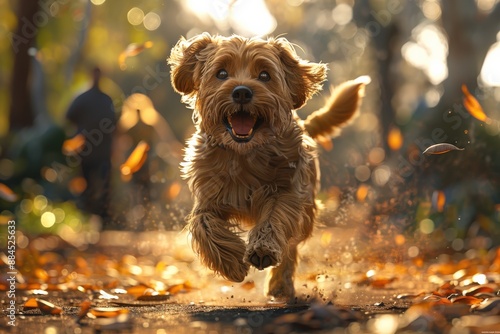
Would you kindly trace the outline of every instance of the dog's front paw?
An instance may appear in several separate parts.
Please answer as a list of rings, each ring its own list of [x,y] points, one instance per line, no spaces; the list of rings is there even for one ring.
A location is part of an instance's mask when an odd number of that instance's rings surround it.
[[[281,253],[277,247],[269,247],[272,245],[255,245],[255,247],[250,247],[250,244],[246,251],[245,256],[245,260],[246,262],[260,270],[264,269],[271,266],[275,266],[280,263],[281,259]]]
[[[249,268],[248,264],[241,261],[241,260],[236,263],[234,262],[231,263],[230,267],[223,266],[219,272],[224,278],[230,281],[235,282],[242,282],[246,276],[248,272]]]

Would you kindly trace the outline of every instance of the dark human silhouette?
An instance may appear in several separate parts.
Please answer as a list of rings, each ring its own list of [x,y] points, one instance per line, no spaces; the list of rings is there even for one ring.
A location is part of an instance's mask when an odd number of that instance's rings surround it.
[[[85,144],[73,161],[73,164],[80,164],[82,172],[87,184],[86,188],[81,197],[83,209],[91,213],[101,216],[105,225],[110,223],[109,203],[111,170],[111,159],[112,139],[113,133],[116,127],[116,122],[114,106],[111,98],[100,90],[99,83],[101,76],[101,72],[99,68],[93,69],[93,85],[89,90],[80,95],[72,102],[66,115],[66,118],[78,127],[78,133],[85,136]]]

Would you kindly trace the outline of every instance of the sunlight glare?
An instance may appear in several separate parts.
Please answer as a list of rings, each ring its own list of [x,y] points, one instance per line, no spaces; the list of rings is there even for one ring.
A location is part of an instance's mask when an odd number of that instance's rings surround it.
[[[447,58],[448,54],[448,44],[445,34],[436,25],[430,24],[423,24],[416,27],[412,32],[414,42],[410,41],[404,44],[401,50],[402,55],[405,60],[416,68],[423,70],[429,80],[433,85],[437,85],[446,79],[448,76]]]
[[[217,25],[219,30],[227,29],[228,25],[238,34],[248,37],[255,36],[261,36],[272,33],[276,28],[277,24],[276,20],[268,9],[264,0],[247,1],[239,0],[234,1],[224,0],[211,1],[197,0],[190,0],[185,2],[186,8],[193,13],[200,19],[206,22],[210,20]]]
[[[487,86],[496,87],[500,87],[500,66],[498,66],[498,61],[500,58],[500,40],[491,46],[485,58],[480,74],[480,78],[481,82]],[[497,36],[497,39],[500,39],[500,32]]]

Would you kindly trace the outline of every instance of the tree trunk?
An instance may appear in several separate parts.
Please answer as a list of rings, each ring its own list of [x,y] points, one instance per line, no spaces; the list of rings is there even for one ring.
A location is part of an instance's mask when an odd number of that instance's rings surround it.
[[[9,119],[9,130],[13,131],[32,126],[34,122],[34,115],[32,107],[32,102],[30,98],[30,92],[29,85],[30,79],[31,57],[28,53],[29,48],[32,47],[37,34],[38,27],[36,21],[37,17],[37,13],[47,16],[48,14],[39,12],[39,2],[31,0],[20,0],[18,3],[17,13],[18,25],[15,32],[10,35],[11,43],[14,55],[13,72],[12,70]]]

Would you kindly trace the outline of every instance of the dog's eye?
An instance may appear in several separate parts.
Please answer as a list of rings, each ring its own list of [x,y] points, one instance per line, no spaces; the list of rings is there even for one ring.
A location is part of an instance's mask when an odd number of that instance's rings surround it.
[[[223,80],[228,78],[228,72],[226,70],[222,69],[218,71],[216,75],[217,78]]]
[[[261,81],[262,81],[266,82],[270,80],[271,78],[268,72],[264,71],[262,71],[259,75],[258,79]]]

